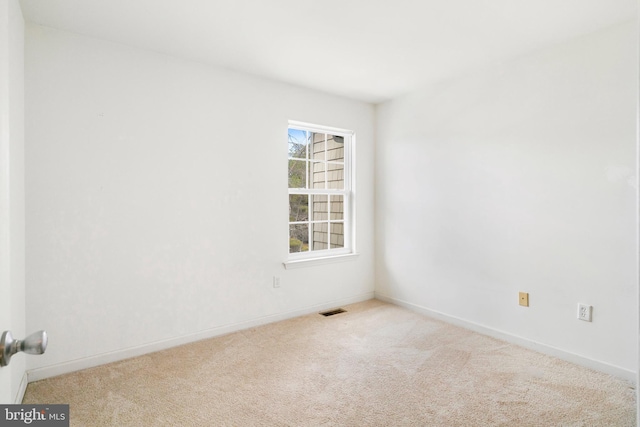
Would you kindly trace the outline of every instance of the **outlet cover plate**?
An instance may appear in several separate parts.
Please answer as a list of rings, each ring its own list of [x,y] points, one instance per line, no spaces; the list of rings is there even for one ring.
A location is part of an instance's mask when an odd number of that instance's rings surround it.
[[[578,311],[577,316],[579,320],[590,322],[592,321],[592,306],[584,304],[578,303]]]
[[[528,307],[529,305],[529,294],[525,292],[519,292],[519,305],[522,306]]]

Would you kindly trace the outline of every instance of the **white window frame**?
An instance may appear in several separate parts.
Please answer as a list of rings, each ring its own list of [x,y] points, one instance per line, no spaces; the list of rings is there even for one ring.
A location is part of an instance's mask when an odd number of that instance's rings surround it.
[[[355,177],[355,131],[295,121],[289,121],[287,131],[291,128],[299,130],[340,136],[344,138],[344,189],[340,190],[326,188],[321,190],[315,189],[288,188],[288,195],[297,194],[303,194],[311,196],[315,194],[329,195],[342,195],[344,204],[344,243],[342,248],[315,250],[300,252],[288,253],[288,257],[284,265],[286,269],[336,262],[345,261],[356,255],[356,226],[355,222],[356,214]],[[287,241],[289,240],[291,222],[288,220],[287,233]],[[307,223],[311,224],[313,221],[310,213]],[[286,201],[289,203],[289,196]]]

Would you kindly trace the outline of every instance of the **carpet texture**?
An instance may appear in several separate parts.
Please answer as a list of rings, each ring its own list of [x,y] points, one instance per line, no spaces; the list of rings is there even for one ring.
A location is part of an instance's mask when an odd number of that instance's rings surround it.
[[[635,391],[629,382],[429,318],[405,309],[375,300],[344,307],[348,312],[329,317],[314,314],[264,326],[29,384],[23,403],[69,403],[71,426],[608,426],[635,426]]]

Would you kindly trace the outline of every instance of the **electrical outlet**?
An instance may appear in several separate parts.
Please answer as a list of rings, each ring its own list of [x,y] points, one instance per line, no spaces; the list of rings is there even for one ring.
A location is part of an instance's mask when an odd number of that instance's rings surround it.
[[[279,288],[280,286],[280,277],[276,276],[273,276],[273,288]]]
[[[578,319],[581,320],[589,322],[593,321],[592,320],[592,306],[584,304],[579,303],[578,306]]]
[[[529,305],[529,294],[524,292],[519,292],[519,305],[522,306],[528,307]]]

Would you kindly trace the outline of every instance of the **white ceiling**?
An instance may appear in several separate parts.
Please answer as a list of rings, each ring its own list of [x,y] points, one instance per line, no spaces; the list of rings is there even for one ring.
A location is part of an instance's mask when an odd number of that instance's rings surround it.
[[[637,18],[637,0],[20,0],[26,21],[135,46],[371,102],[379,102],[432,82],[576,36],[586,34],[620,22]]]

